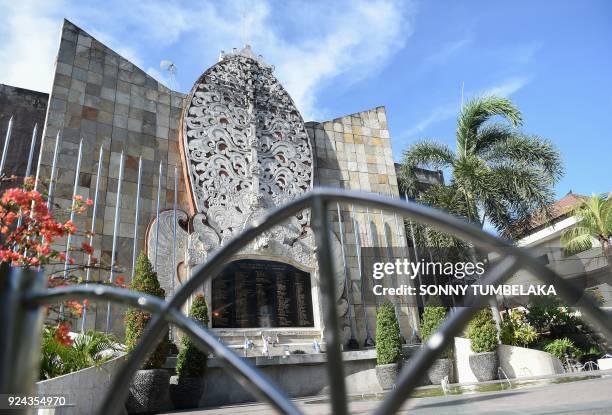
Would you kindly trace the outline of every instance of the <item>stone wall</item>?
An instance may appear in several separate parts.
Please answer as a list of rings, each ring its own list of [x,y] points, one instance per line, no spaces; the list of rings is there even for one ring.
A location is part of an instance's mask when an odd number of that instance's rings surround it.
[[[385,108],[378,107],[369,110],[349,115],[329,121],[306,123],[315,156],[315,185],[363,191],[399,198],[398,183],[394,164]],[[359,272],[352,213],[354,209],[361,245],[367,247],[391,246],[402,247],[406,245],[405,232],[402,218],[389,212],[369,211],[359,206],[340,206],[347,265],[351,284],[353,315],[356,319],[357,339],[362,344],[366,337],[366,326],[361,291],[362,284]],[[400,321],[403,335],[407,340],[410,336],[413,328],[417,328],[417,314],[415,308],[403,306],[400,310]],[[370,304],[366,307],[370,335],[375,336],[376,306]],[[330,213],[335,232],[339,235],[339,227],[337,210],[335,205]],[[410,283],[406,279],[398,283]]]
[[[146,227],[155,214],[159,162],[163,164],[161,208],[166,209],[172,208],[174,188],[174,166],[180,166],[178,147],[178,122],[182,106],[183,95],[172,91],[148,75],[142,70],[67,20],[63,24],[44,133],[44,141],[39,162],[42,182],[48,186],[57,132],[61,133],[58,179],[54,201],[64,209],[70,206],[75,173],[79,140],[83,140],[83,154],[78,193],[86,197],[94,198],[99,147],[104,149],[100,181],[98,210],[94,242],[95,256],[110,265],[115,206],[121,151],[125,156],[124,179],[121,198],[120,222],[116,265],[122,268],[121,274],[129,280],[131,273],[136,187],[139,155],[143,158],[138,250],[143,249]],[[98,309],[97,322],[90,318],[87,326],[104,329],[106,305]],[[92,209],[87,214],[78,218],[76,223],[80,230],[90,230]],[[118,334],[123,332],[121,311],[116,307],[113,326]],[[184,185],[180,176],[179,194],[180,206],[186,207]],[[102,271],[94,274],[94,280],[109,278],[109,271]],[[84,238],[82,237],[73,242],[79,247]],[[65,248],[65,241],[58,241],[58,248]]]
[[[31,174],[35,174],[43,127],[47,108],[48,94],[40,92],[0,84],[0,143],[4,144],[10,118],[13,116],[13,127],[7,155],[4,173],[8,176],[13,175],[23,178],[26,171],[32,136],[34,126],[38,123],[37,138]],[[0,190],[13,186],[14,182],[0,183]]]

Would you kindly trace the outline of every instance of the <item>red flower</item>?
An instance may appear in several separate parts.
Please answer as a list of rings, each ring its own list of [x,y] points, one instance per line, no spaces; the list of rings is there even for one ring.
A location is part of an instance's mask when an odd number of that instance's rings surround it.
[[[115,283],[116,285],[123,288],[127,288],[127,284],[125,282],[125,277],[122,275],[120,275],[116,278]]]
[[[88,243],[87,242],[83,242],[81,245],[82,250],[89,255],[93,255],[94,251],[93,247]]]
[[[83,305],[77,301],[71,300],[66,302],[66,306],[70,308],[73,312],[79,316],[81,316],[83,311]]]
[[[72,346],[72,340],[69,335],[70,329],[69,323],[65,322],[60,322],[56,328],[54,336],[57,341],[61,344],[65,346]]]

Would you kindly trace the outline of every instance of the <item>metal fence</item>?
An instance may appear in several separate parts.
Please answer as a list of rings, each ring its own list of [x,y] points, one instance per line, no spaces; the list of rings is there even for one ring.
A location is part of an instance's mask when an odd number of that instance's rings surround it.
[[[577,290],[526,252],[461,220],[425,206],[377,195],[333,189],[318,188],[268,213],[260,222],[253,224],[210,256],[208,260],[193,270],[192,277],[167,301],[124,289],[105,286],[76,286],[44,290],[44,276],[38,274],[36,279],[26,272],[14,272],[13,277],[4,283],[0,296],[2,330],[0,334],[0,351],[3,365],[0,371],[0,393],[25,394],[32,392],[37,375],[41,307],[45,304],[67,299],[85,299],[106,300],[147,310],[154,315],[138,345],[114,379],[100,411],[101,415],[122,413],[132,377],[141,366],[147,355],[167,333],[168,325],[172,324],[190,336],[199,347],[214,354],[223,361],[224,367],[248,390],[257,398],[268,403],[279,413],[300,414],[300,410],[265,375],[245,361],[218,340],[213,333],[181,313],[180,307],[197,288],[218,274],[226,263],[248,243],[260,234],[305,209],[312,209],[311,223],[315,236],[320,277],[327,349],[327,370],[330,386],[332,413],[340,415],[348,414],[348,400],[344,381],[340,334],[335,300],[334,267],[331,245],[331,223],[327,213],[335,203],[346,203],[364,206],[370,209],[383,209],[463,239],[488,252],[497,253],[501,258],[487,273],[481,284],[499,285],[519,269],[525,269],[544,282],[555,285],[558,294],[569,303],[580,307],[584,318],[608,338],[612,338],[612,320],[590,298]],[[395,387],[377,409],[376,414],[394,414],[408,398],[423,374],[469,321],[478,307],[466,307],[454,310],[440,328],[400,372]],[[487,298],[474,298],[474,305],[485,305]]]

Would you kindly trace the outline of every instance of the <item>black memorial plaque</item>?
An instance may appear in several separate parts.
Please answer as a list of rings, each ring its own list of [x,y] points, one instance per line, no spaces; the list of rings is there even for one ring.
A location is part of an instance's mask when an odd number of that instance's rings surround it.
[[[310,278],[310,274],[285,263],[260,260],[239,260],[228,264],[218,277],[212,280],[212,326],[216,328],[286,327],[310,327],[314,326],[313,317]]]

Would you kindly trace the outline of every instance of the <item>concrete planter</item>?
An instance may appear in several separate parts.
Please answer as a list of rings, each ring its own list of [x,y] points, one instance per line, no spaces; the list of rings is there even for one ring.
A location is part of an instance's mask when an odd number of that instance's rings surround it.
[[[392,389],[394,385],[398,375],[398,363],[391,363],[393,364],[378,365],[377,364],[375,368],[376,372],[376,376],[381,387],[385,390]]]
[[[170,395],[175,409],[184,409],[197,408],[203,394],[205,386],[205,382],[204,377],[198,377],[172,376],[170,379]]]
[[[427,372],[427,377],[430,383],[435,385],[439,385],[445,377],[448,377],[449,382],[453,382],[453,364],[451,359],[447,358],[442,358],[434,361],[434,362]]]
[[[149,370],[141,370],[137,371],[130,385],[128,398],[126,405],[128,413],[152,413],[171,410],[172,406],[169,390],[169,386],[170,376],[168,371],[164,369],[151,369]]]
[[[469,357],[469,365],[476,378],[479,382],[494,380],[498,378],[499,359],[496,351],[491,352],[487,352],[472,354]]]

